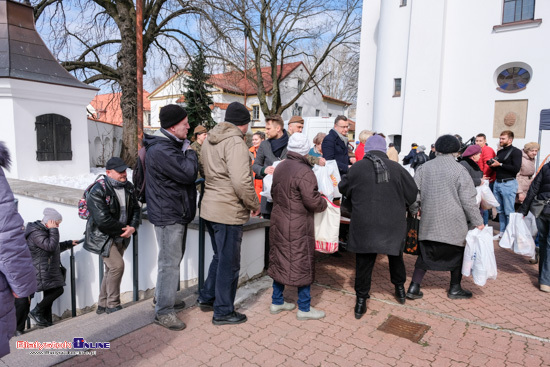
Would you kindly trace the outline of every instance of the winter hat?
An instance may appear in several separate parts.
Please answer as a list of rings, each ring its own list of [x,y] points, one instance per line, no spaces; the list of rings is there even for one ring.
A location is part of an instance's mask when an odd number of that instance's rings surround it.
[[[302,156],[307,155],[310,149],[310,145],[306,135],[299,133],[295,133],[290,136],[287,147],[287,150],[302,155]]]
[[[304,119],[300,116],[292,116],[289,121],[288,124],[289,125],[293,123],[299,123],[303,124],[304,123]]]
[[[469,146],[468,146],[466,150],[463,152],[462,157],[466,158],[469,157],[473,156],[479,153],[481,153],[482,150],[480,146],[476,144],[474,144]]]
[[[238,102],[232,102],[227,108],[225,116],[225,121],[232,123],[237,126],[245,125],[249,123],[251,119],[250,113],[246,107],[242,104]]]
[[[50,220],[56,221],[60,221],[62,220],[62,216],[59,212],[52,208],[45,208],[43,212],[44,216],[42,221],[43,223],[47,223]]]
[[[378,135],[373,135],[366,140],[364,148],[364,151],[367,152],[374,150],[383,152],[385,153],[387,149],[386,146],[386,142],[384,138],[382,136]]]
[[[5,144],[5,143],[0,141],[0,166],[9,170],[9,168],[11,163],[10,154],[8,149]]]
[[[455,136],[447,134],[448,135],[443,135],[438,138],[435,144],[435,148],[437,152],[444,154],[457,153],[460,149],[460,142]]]
[[[117,157],[113,157],[107,161],[106,166],[105,165],[106,170],[114,170],[120,173],[124,172],[127,168],[129,168],[127,164],[121,158]]]
[[[160,122],[162,128],[166,129],[177,124],[187,117],[187,113],[185,109],[178,105],[173,104],[169,104],[161,108],[159,115]]]
[[[424,147],[426,146],[420,145],[422,146],[418,146],[417,149],[417,153],[424,152],[426,148]]]
[[[207,133],[207,131],[205,127],[201,125],[199,125],[194,129],[193,133],[194,135],[198,134]]]
[[[529,142],[531,143],[526,143],[523,150],[526,152],[530,151],[531,150],[538,150],[540,149],[540,145],[538,143],[534,142]]]

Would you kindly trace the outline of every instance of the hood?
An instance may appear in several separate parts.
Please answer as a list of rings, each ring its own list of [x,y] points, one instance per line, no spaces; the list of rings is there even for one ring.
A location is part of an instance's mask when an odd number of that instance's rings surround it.
[[[522,151],[522,157],[527,160],[531,161],[535,161],[535,158],[530,158],[527,153],[523,150]]]
[[[243,134],[239,128],[231,123],[223,122],[216,125],[213,129],[209,131],[208,142],[213,145],[217,144],[226,139],[231,137],[236,136],[243,139]]]
[[[25,234],[25,239],[29,239],[28,238],[33,232],[38,231],[44,231],[48,229],[44,226],[40,220],[38,220],[34,222],[29,222],[26,227]]]
[[[9,169],[11,162],[10,155],[9,151],[6,146],[5,143],[0,141],[0,166],[9,170]]]

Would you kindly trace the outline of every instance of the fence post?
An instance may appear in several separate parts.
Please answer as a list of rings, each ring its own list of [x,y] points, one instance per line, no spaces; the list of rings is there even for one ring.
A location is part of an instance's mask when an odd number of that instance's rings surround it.
[[[205,224],[204,219],[200,218],[201,208],[201,204],[204,193],[204,185],[205,187],[204,179],[202,179],[202,182],[200,182],[201,187],[199,201],[199,247],[198,251],[199,259],[199,272],[198,276],[199,280],[198,287],[199,292],[201,291],[204,285],[204,278],[205,268],[204,264],[205,260]]]
[[[76,295],[75,268],[74,247],[71,247],[70,252],[71,250],[70,257],[70,269],[71,291],[71,309],[72,309],[71,313],[72,317],[76,317]]]
[[[139,269],[138,262],[139,258],[138,253],[138,246],[139,242],[138,235],[138,231],[136,230],[133,235],[133,299],[134,301],[138,301],[139,297]]]
[[[104,274],[104,266],[102,256],[103,255],[99,254],[99,290],[101,294],[101,286]]]

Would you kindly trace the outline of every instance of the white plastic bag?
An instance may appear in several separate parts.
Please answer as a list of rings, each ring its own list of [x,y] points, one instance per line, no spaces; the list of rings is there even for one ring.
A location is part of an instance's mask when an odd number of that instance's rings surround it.
[[[536,219],[534,215],[530,212],[529,212],[527,216],[524,219],[530,231],[532,236],[535,237],[537,236],[538,230],[536,223]]]
[[[479,186],[481,191],[481,207],[486,210],[495,207],[495,208],[500,206],[499,202],[497,200],[490,189],[488,181],[484,181],[482,185]]]
[[[261,193],[260,194],[261,196],[266,197],[266,198],[268,202],[272,202],[271,189],[273,178],[273,174],[268,174],[264,177],[263,182],[263,188]],[[272,166],[275,168],[278,164],[282,162],[283,161],[275,161]]]
[[[513,248],[514,252],[525,256],[532,257],[535,255],[535,244],[530,231],[526,223],[523,218],[523,215],[519,213],[511,213],[509,216],[509,222],[503,235],[499,243],[500,247],[505,248]]]
[[[335,160],[328,160],[325,166],[314,165],[313,171],[317,179],[318,187],[318,191],[327,197],[331,201],[335,198],[340,198],[341,195],[338,189],[338,184],[341,180],[337,165]]]
[[[338,251],[338,242],[340,222],[340,207],[335,205],[329,199],[323,198],[327,200],[327,209],[322,212],[314,214],[315,241],[316,241],[315,250],[324,253],[333,253]]]
[[[497,275],[497,268],[493,245],[492,234],[493,230],[492,227],[485,227],[483,230],[475,229],[469,231],[466,238],[467,243],[465,248],[463,265],[462,270],[462,274],[465,276],[472,274],[474,283],[480,286],[485,286],[487,279],[496,279]]]
[[[476,197],[476,204],[478,207],[481,203],[481,197],[482,195],[481,190],[481,186],[477,186],[476,189],[477,192]]]

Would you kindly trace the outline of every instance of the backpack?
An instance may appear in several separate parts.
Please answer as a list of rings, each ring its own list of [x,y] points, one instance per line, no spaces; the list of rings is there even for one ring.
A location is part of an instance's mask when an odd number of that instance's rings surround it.
[[[133,173],[132,182],[134,186],[135,193],[138,201],[144,204],[146,203],[145,190],[145,174],[146,170],[145,161],[146,151],[145,146],[139,149],[135,167],[134,166]]]
[[[90,215],[87,205],[87,196],[91,189],[95,184],[99,182],[102,186],[105,191],[106,187],[105,180],[103,174],[97,176],[93,183],[88,186],[84,192],[82,197],[78,203],[78,215],[81,219],[88,220]],[[106,200],[108,205],[110,202],[110,198],[111,197],[107,196]]]

